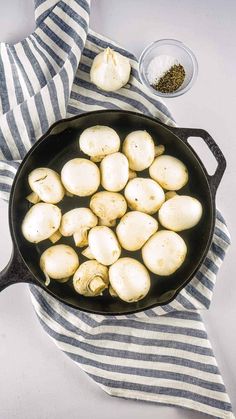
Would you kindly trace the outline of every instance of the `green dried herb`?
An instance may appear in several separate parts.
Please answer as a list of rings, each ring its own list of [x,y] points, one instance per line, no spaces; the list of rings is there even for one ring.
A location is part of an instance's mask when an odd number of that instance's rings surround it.
[[[180,64],[175,64],[158,80],[159,81],[151,86],[155,88],[155,89],[163,93],[171,93],[175,91],[183,84],[185,77],[185,72],[184,67]]]

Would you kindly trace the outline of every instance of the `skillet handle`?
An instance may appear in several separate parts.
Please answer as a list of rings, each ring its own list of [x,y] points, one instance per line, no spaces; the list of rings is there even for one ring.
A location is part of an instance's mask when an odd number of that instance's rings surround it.
[[[13,251],[10,260],[7,265],[0,273],[0,292],[4,290],[7,287],[14,284],[21,283],[29,283],[37,285],[41,285],[40,284],[33,276],[27,268],[20,255],[15,248]]]
[[[188,138],[193,136],[194,137],[199,137],[203,139],[214,156],[218,163],[215,173],[212,175],[207,174],[210,186],[213,196],[215,196],[217,190],[223,176],[224,172],[226,168],[226,160],[222,152],[214,140],[209,134],[209,133],[202,129],[194,128],[183,128],[171,127],[171,130],[175,133],[192,149],[191,145],[188,142]]]

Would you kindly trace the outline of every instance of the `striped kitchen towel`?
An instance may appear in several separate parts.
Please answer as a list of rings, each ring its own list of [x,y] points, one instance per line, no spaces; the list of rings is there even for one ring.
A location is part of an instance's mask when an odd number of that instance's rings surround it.
[[[199,310],[209,308],[217,273],[229,244],[229,235],[223,218],[218,211],[213,242],[205,261],[200,270],[193,279],[170,304],[133,315],[115,317],[87,314],[67,307],[36,286],[30,286],[32,301],[40,322],[55,343],[109,394],[121,397],[144,400],[192,409],[220,418],[234,418],[230,402],[215,360]],[[22,158],[36,140],[58,119],[88,111],[100,109],[124,109],[137,111],[158,118],[166,124],[175,125],[167,107],[153,96],[139,81],[136,57],[114,43],[88,29],[90,4],[87,0],[35,0],[36,29],[32,34],[19,43],[12,45],[1,43],[0,72],[0,192],[2,199],[8,200],[12,181]],[[102,92],[89,82],[89,73],[93,57],[108,45],[128,57],[132,65],[132,74],[128,85],[114,93]]]

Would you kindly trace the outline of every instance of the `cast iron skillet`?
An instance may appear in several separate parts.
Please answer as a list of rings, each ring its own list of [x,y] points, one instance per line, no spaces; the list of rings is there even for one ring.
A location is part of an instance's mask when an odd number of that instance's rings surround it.
[[[9,218],[10,228],[13,244],[13,252],[10,262],[0,275],[0,291],[12,284],[23,282],[31,283],[39,286],[58,300],[70,306],[87,312],[110,315],[129,314],[169,303],[191,279],[199,268],[205,257],[212,241],[215,223],[215,194],[226,167],[226,161],[218,146],[206,131],[199,129],[169,127],[152,118],[134,112],[110,110],[92,112],[62,120],[54,124],[44,136],[36,142],[24,159],[15,177],[11,192],[9,207]],[[29,207],[29,203],[24,199],[30,192],[27,180],[28,175],[32,169],[42,166],[47,166],[60,172],[65,162],[74,157],[82,156],[78,146],[78,137],[86,127],[97,125],[108,125],[116,129],[122,141],[128,133],[134,130],[147,130],[158,144],[164,144],[166,148],[166,153],[175,156],[185,163],[189,171],[189,183],[181,190],[181,194],[188,194],[199,199],[203,206],[203,215],[199,224],[194,228],[180,234],[188,245],[188,256],[180,269],[169,277],[162,277],[152,274],[152,284],[150,292],[144,299],[136,303],[126,303],[117,298],[110,297],[107,292],[102,296],[94,298],[89,298],[78,295],[73,289],[71,281],[63,285],[52,280],[47,288],[44,284],[44,277],[39,267],[39,258],[43,251],[52,244],[48,240],[36,245],[27,242],[22,235],[21,230],[22,221]],[[209,176],[201,161],[186,140],[191,136],[203,138],[218,162],[217,170],[213,176]],[[78,206],[87,206],[90,198],[67,197],[59,204],[63,213]],[[123,256],[140,257],[140,252],[123,252]],[[72,237],[63,241],[73,246]],[[80,258],[81,263],[84,258]]]

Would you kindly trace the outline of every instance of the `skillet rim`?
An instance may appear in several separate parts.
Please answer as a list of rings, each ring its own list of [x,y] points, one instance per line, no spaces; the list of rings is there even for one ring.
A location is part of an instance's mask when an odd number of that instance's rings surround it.
[[[164,306],[170,304],[187,284],[191,281],[204,261],[211,245],[214,233],[216,218],[215,194],[213,194],[209,180],[210,177],[207,172],[206,168],[197,154],[190,144],[178,135],[184,127],[169,126],[165,124],[158,119],[141,113],[127,110],[105,109],[104,110],[100,110],[85,112],[68,118],[64,118],[53,123],[49,128],[46,133],[41,136],[33,145],[24,157],[18,169],[13,181],[10,194],[8,213],[9,228],[13,244],[13,251],[16,251],[19,255],[26,269],[31,273],[34,280],[33,286],[34,285],[38,286],[57,300],[66,305],[76,310],[92,314],[95,314],[107,316],[114,316],[134,314],[152,309],[159,306]],[[127,304],[127,311],[119,312],[104,312],[75,307],[74,305],[55,294],[42,283],[35,275],[29,267],[22,253],[18,242],[21,238],[17,238],[14,229],[13,221],[14,205],[14,193],[16,188],[16,184],[20,176],[25,163],[33,153],[40,143],[44,142],[51,133],[54,128],[62,123],[73,121],[83,117],[96,114],[101,114],[104,113],[120,113],[132,115],[153,121],[161,126],[175,136],[177,140],[182,142],[186,149],[193,153],[203,172],[208,188],[212,216],[212,220],[210,228],[210,233],[201,257],[197,265],[192,272],[173,294],[165,303],[157,303],[151,304],[145,308],[137,308],[129,309]],[[194,127],[190,129],[194,131]]]

